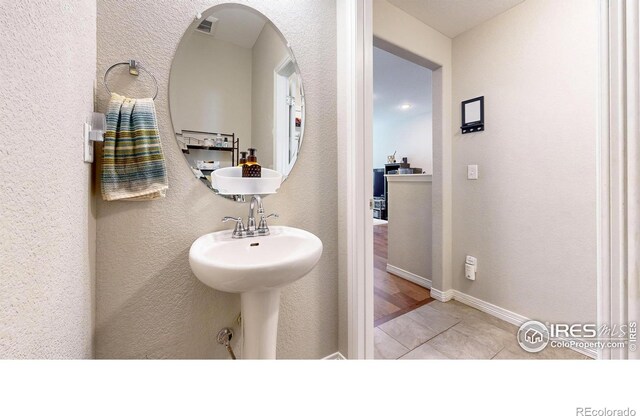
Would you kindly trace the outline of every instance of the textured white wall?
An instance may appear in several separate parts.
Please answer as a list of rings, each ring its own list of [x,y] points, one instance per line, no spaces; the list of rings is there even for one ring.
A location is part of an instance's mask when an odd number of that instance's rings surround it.
[[[485,132],[461,135],[458,128],[454,140],[453,188],[454,194],[454,286],[458,290],[531,318],[564,322],[593,322],[596,317],[596,165],[598,39],[598,9],[596,1],[572,0],[528,0],[453,40],[454,127],[460,127],[460,101],[481,95],[485,96]],[[473,282],[464,279],[463,262],[466,254],[478,257],[478,279]],[[466,164],[479,164],[479,180],[467,181]]]
[[[93,353],[92,337],[93,315],[93,285],[95,242],[95,220],[91,190],[91,165],[83,163],[82,124],[93,109],[92,95],[96,61],[96,2],[89,0],[52,2],[42,1],[0,2],[0,178],[0,358],[91,358]]]
[[[168,170],[170,188],[166,199],[152,202],[98,202],[98,232],[96,357],[175,358],[227,358],[226,351],[215,342],[215,334],[221,327],[232,325],[240,307],[239,296],[215,291],[200,283],[190,271],[187,255],[190,245],[199,235],[229,227],[219,221],[223,215],[247,215],[247,205],[230,202],[215,195],[193,177],[171,134],[172,126],[168,110],[167,85],[173,54],[186,28],[192,23],[196,13],[215,5],[218,1],[190,0],[176,2],[172,0],[128,2],[125,8],[119,0],[98,0],[98,77],[115,61],[136,58],[154,73],[160,83],[160,92],[156,103]],[[277,195],[265,198],[266,210],[282,214],[273,224],[284,224],[306,229],[318,235],[324,244],[324,253],[317,267],[306,277],[286,288],[282,295],[277,355],[281,358],[320,358],[338,350],[337,317],[336,79],[335,2],[331,0],[306,0],[286,3],[263,0],[241,2],[256,8],[273,21],[291,44],[300,67],[307,96],[306,128],[303,148],[291,175]],[[100,108],[105,109],[107,94],[100,88]]]

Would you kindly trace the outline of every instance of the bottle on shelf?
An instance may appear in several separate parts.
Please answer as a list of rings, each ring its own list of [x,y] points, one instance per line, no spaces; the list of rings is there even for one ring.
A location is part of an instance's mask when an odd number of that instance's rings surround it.
[[[246,162],[242,167],[242,177],[252,177],[257,178],[261,177],[261,166],[257,163],[256,148],[249,148],[248,150],[249,154]]]
[[[240,151],[240,158],[238,164],[238,166],[242,166],[246,164],[247,162],[247,153],[246,151],[242,151],[241,153]]]

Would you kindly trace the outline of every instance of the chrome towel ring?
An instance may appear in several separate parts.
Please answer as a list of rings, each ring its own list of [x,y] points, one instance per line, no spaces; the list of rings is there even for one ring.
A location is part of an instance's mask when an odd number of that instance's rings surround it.
[[[129,61],[116,63],[107,69],[104,75],[103,84],[105,88],[110,94],[112,93],[108,86],[107,81],[108,74],[116,67],[122,65],[129,65],[129,72],[131,75],[138,76],[139,74],[139,70],[146,72],[154,81],[156,90],[154,95],[153,100],[157,97],[159,89],[157,81],[155,77],[151,72],[146,69],[135,60],[131,60]]]

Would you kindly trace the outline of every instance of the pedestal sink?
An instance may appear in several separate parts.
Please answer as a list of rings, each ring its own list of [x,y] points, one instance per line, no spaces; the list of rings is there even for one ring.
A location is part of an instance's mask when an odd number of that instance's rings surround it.
[[[241,307],[243,327],[243,359],[275,359],[280,292],[282,287],[303,277],[313,269],[319,260],[323,249],[322,242],[313,234],[303,230],[284,226],[272,226],[268,236],[233,239],[231,230],[227,230],[203,235],[192,244],[189,254],[190,265],[196,277],[206,285],[221,291],[241,294]]]

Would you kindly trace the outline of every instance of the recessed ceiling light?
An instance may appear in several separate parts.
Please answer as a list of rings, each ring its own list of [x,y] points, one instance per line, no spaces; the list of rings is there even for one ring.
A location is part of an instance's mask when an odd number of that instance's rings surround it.
[[[400,108],[403,110],[407,110],[413,107],[412,106],[412,105],[407,103],[406,104],[402,104]]]

